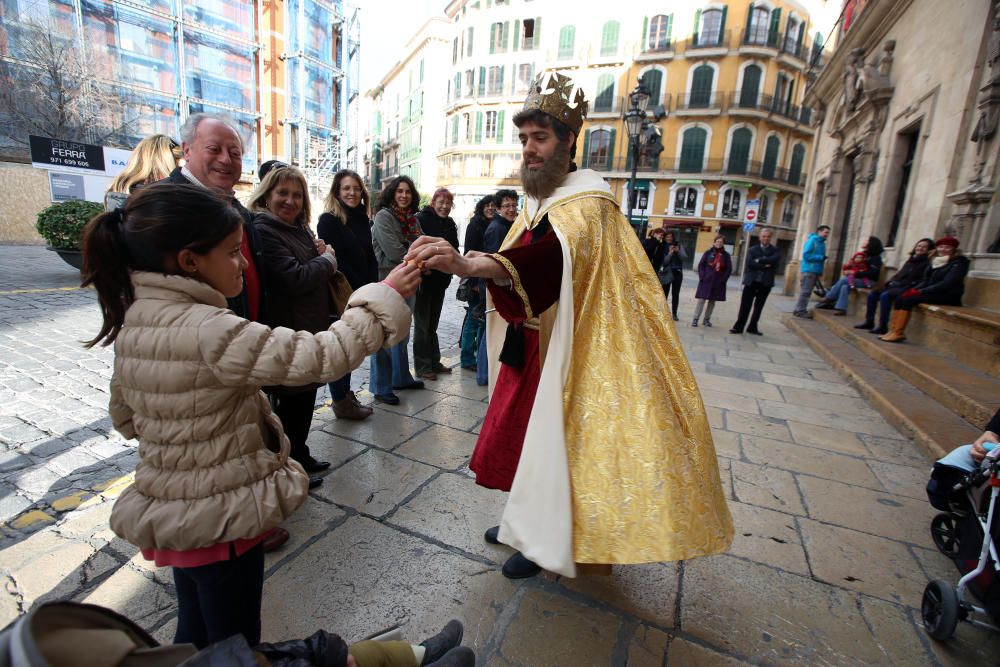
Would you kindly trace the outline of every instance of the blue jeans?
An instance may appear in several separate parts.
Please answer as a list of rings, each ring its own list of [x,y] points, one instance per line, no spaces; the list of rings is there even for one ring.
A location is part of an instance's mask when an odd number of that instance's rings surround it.
[[[834,307],[839,310],[846,311],[850,288],[847,277],[840,277],[831,287],[827,292],[826,299],[836,302]]]
[[[485,335],[485,319],[479,319],[473,316],[473,311],[480,310],[482,301],[479,294],[475,294],[468,304],[467,311],[461,334],[461,352],[460,363],[463,368],[477,367],[477,361],[479,342]]]
[[[476,381],[478,386],[484,386],[488,384],[488,377],[487,344],[487,338],[485,334],[485,324],[483,334],[480,339],[477,355]]]
[[[369,390],[376,395],[383,395],[391,393],[394,386],[404,386],[415,382],[409,368],[408,350],[409,334],[403,340],[390,348],[382,348],[370,357],[370,375]],[[415,297],[411,297],[405,300],[412,312],[415,302]]]

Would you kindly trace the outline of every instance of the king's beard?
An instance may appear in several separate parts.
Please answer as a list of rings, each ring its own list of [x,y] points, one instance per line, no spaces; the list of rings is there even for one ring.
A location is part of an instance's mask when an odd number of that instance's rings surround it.
[[[520,174],[522,184],[527,195],[538,200],[546,199],[565,180],[571,162],[569,144],[562,142],[558,142],[552,156],[545,160],[541,168],[533,170],[528,168],[526,161],[522,159]]]

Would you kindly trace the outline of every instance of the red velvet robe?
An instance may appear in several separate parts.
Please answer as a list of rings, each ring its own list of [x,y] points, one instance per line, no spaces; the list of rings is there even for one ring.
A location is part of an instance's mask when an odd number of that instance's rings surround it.
[[[470,462],[470,469],[476,473],[476,483],[486,487],[506,491],[510,490],[518,464],[541,373],[541,364],[537,315],[552,306],[558,300],[562,270],[561,244],[545,218],[535,228],[524,232],[518,245],[498,253],[505,261],[500,262],[514,270],[511,286],[501,286],[491,281],[486,282],[498,314],[508,323],[521,326],[523,334],[523,363],[517,367],[502,362],[484,422]],[[508,329],[508,336],[519,334]]]

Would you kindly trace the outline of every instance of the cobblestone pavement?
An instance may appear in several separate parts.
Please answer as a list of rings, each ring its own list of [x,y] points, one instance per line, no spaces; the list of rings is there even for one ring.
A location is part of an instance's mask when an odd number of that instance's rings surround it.
[[[421,639],[455,616],[466,624],[465,642],[476,649],[481,666],[819,664],[994,665],[999,646],[995,637],[964,626],[948,646],[928,641],[920,625],[919,602],[924,585],[930,578],[957,579],[950,563],[933,549],[927,526],[933,513],[923,492],[929,462],[779,322],[778,310],[790,310],[790,300],[772,296],[761,337],[729,335],[738,293],[716,309],[714,328],[689,327],[693,282],[688,276],[678,329],[706,402],[738,536],[729,554],[685,562],[618,567],[610,577],[561,578],[547,575],[512,583],[497,572],[510,549],[484,543],[481,536],[502,512],[504,495],[475,486],[466,465],[486,408],[486,391],[459,369],[422,391],[403,392],[401,406],[380,408],[362,423],[338,422],[322,404],[317,410],[309,445],[334,468],[287,525],[293,539],[281,550],[268,556],[263,616],[265,640],[305,636],[322,627],[356,639],[397,624],[406,638]],[[134,448],[112,432],[105,411],[112,353],[105,349],[85,350],[78,343],[97,331],[98,315],[93,291],[73,289],[78,274],[43,249],[0,247],[0,572],[0,625],[41,600],[72,598],[113,607],[169,642],[176,615],[170,571],[152,568],[107,528],[111,502],[128,484],[136,461]],[[455,364],[462,308],[449,298],[440,331],[447,364]],[[354,373],[355,387],[366,387],[367,371]]]

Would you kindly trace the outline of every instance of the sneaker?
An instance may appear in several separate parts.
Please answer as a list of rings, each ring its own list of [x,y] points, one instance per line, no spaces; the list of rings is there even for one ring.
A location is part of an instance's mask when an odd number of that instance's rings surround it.
[[[454,648],[460,645],[464,632],[461,622],[453,619],[447,623],[439,633],[427,639],[419,644],[425,648],[425,653],[421,665],[427,665],[436,663],[440,660]]]
[[[697,326],[698,328],[698,320],[696,319],[695,318],[692,322],[691,326],[696,328]]]

